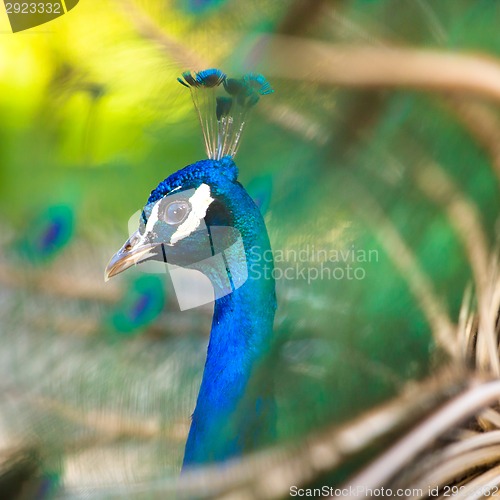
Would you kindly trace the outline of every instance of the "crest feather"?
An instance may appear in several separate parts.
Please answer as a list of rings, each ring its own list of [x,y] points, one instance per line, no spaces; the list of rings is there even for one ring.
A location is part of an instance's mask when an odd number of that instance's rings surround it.
[[[251,73],[246,74],[241,79],[229,78],[219,69],[213,68],[194,73],[185,71],[178,80],[181,84],[190,89],[192,97],[202,129],[207,155],[209,159],[219,160],[226,156],[234,157],[238,150],[243,129],[246,122],[249,110],[258,103],[260,96],[269,94],[274,91],[263,75]]]

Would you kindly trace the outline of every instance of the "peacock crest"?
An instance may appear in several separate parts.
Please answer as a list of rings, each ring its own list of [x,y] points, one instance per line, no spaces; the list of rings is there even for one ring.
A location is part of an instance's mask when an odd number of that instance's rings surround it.
[[[238,150],[242,133],[250,111],[258,102],[261,96],[272,93],[273,89],[263,75],[251,73],[246,74],[240,78],[229,78],[221,70],[213,68],[194,73],[190,71],[184,72],[178,80],[181,84],[190,89],[194,105],[198,115],[202,130],[208,159],[219,160],[226,156],[234,157]]]

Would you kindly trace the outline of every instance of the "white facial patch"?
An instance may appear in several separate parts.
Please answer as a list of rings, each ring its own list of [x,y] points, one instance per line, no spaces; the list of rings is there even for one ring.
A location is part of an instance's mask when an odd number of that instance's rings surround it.
[[[144,234],[148,234],[148,233],[152,232],[155,225],[158,221],[159,219],[159,211],[161,203],[163,200],[162,198],[155,203],[153,207],[150,215],[147,222]],[[179,186],[172,190],[167,197],[171,195],[174,192],[182,188]]]
[[[205,218],[207,210],[210,205],[214,200],[210,195],[211,194],[209,185],[201,184],[195,191],[193,195],[188,200],[191,207],[191,211],[186,220],[182,223],[171,237],[170,244],[174,244],[179,241],[187,237],[197,229],[200,225],[201,221]]]
[[[159,215],[160,200],[158,201],[157,201],[152,210],[147,222],[144,234],[147,234],[152,231],[157,221],[158,221]]]

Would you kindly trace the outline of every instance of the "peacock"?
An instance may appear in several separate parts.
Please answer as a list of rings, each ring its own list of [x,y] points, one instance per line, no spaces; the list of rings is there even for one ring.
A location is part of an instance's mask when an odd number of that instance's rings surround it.
[[[233,160],[238,149],[248,112],[256,105],[262,95],[270,94],[273,90],[263,76],[250,73],[238,79],[228,77],[219,69],[208,69],[197,73],[185,72],[179,82],[190,89],[203,131],[208,159],[199,161],[172,174],[153,190],[141,214],[140,227],[113,257],[106,270],[106,277],[111,277],[134,265],[151,259],[200,271],[209,278],[214,287],[216,297],[205,368],[185,450],[184,467],[228,459],[256,448],[266,435],[274,434],[276,418],[271,380],[256,391],[249,391],[249,384],[271,347],[276,301],[274,278],[262,274],[265,253],[270,251],[270,244],[264,221],[258,207],[238,180],[238,170]],[[224,96],[216,95],[220,88],[224,89]]]
[[[0,44],[0,245],[0,497],[52,494],[64,498],[226,498],[282,499],[297,494],[359,498],[384,488],[400,498],[488,495],[500,486],[499,273],[500,154],[498,4],[489,0],[256,0],[106,0],[83,3],[30,35],[6,35]],[[135,211],[152,185],[159,185],[134,220],[129,245],[153,238],[145,252],[115,265],[141,264],[105,284],[101,272],[124,239],[127,216]],[[74,202],[78,191],[78,223],[64,252],[57,251],[66,233],[45,222],[44,207]],[[256,333],[249,345],[221,342],[223,322],[235,320],[232,340],[251,341],[241,331]],[[36,266],[12,258],[12,241],[19,242]],[[241,380],[228,395],[217,372]],[[186,67],[198,72],[185,74],[178,85],[174,79]],[[28,213],[37,222],[24,233]],[[244,122],[244,139],[233,125]],[[199,141],[200,117],[205,140]]]

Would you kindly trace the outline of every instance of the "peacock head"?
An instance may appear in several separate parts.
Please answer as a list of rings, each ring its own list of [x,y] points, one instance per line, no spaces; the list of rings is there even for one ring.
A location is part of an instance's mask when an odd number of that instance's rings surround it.
[[[135,264],[151,260],[166,262],[177,266],[197,268],[206,271],[202,264],[215,254],[232,247],[234,255],[240,255],[244,248],[237,244],[242,240],[249,243],[262,232],[263,223],[259,211],[245,190],[237,180],[238,170],[233,160],[238,148],[248,111],[258,102],[260,96],[273,91],[262,75],[249,74],[240,79],[229,79],[219,70],[211,69],[193,74],[185,72],[179,82],[190,89],[202,126],[203,134],[209,159],[199,161],[176,172],[163,181],[152,191],[140,217],[138,228],[112,258],[106,269],[106,278],[110,278]]]

